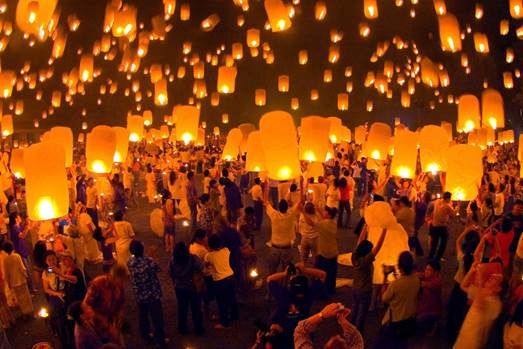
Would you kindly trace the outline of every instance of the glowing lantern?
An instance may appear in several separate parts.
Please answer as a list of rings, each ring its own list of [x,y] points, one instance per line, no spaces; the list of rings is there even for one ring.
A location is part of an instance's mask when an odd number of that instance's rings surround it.
[[[117,37],[121,37],[126,36],[131,37],[136,31],[136,27],[137,9],[133,6],[128,5],[123,7],[120,11],[115,12],[114,17],[114,22],[112,26],[112,32],[113,36]]]
[[[234,128],[229,131],[227,136],[226,143],[223,149],[222,155],[222,159],[228,161],[232,161],[237,159],[239,152],[240,144],[242,140],[243,136],[241,130],[238,128]]]
[[[304,65],[307,64],[308,60],[308,51],[306,50],[300,50],[298,54],[298,60],[300,65]]]
[[[33,144],[24,150],[24,162],[26,173],[26,191],[27,209],[28,217],[34,221],[40,221],[58,218],[67,215],[69,208],[69,196],[66,172],[64,165],[65,161],[65,156],[64,151],[60,145],[52,142]]]
[[[219,136],[220,134],[220,130],[218,126],[215,126],[213,129],[213,135],[215,136]]]
[[[510,0],[509,4],[510,8],[510,13],[513,18],[518,19],[523,18],[523,1],[521,0]]]
[[[152,125],[153,121],[153,116],[152,111],[148,110],[145,110],[143,114],[143,122],[144,126],[148,126]]]
[[[87,136],[86,151],[86,162],[88,171],[95,173],[110,173],[112,168],[115,151],[116,151],[117,139],[116,133],[112,127],[101,125],[93,128]]]
[[[420,149],[420,157],[421,167],[423,172],[430,172],[434,173],[447,170],[447,164],[445,158],[445,154],[446,150],[449,146],[449,142],[447,132],[442,127],[434,125],[427,125],[421,129],[419,137]]]
[[[180,6],[180,20],[183,21],[188,21],[190,18],[190,5],[189,3],[185,3]]]
[[[196,106],[176,106],[175,109],[174,115],[176,119],[176,126],[177,140],[182,141],[186,144],[196,140],[198,135],[198,128],[200,115],[200,111]]]
[[[479,100],[473,95],[468,94],[460,96],[458,104],[458,119],[456,127],[459,132],[469,132],[480,127],[480,107]]]
[[[161,79],[155,83],[155,100],[154,98],[155,105],[159,106],[163,106],[167,105],[168,101],[167,84],[167,80],[163,79]]]
[[[376,19],[378,16],[378,11],[377,0],[364,0],[364,14],[366,18],[371,19]]]
[[[247,35],[246,40],[247,46],[251,48],[255,48],[259,46],[260,40],[260,30],[253,28],[248,30],[247,31]]]
[[[1,119],[1,123],[2,137],[6,137],[12,135],[13,133],[13,122],[12,115],[3,115]]]
[[[505,127],[504,108],[503,99],[500,93],[493,89],[485,89],[482,93],[481,99],[482,113],[482,127],[489,127],[493,129]]]
[[[164,139],[170,138],[169,137],[169,129],[167,125],[161,125],[160,130],[160,137]]]
[[[360,35],[363,37],[367,37],[370,33],[370,28],[368,24],[369,23],[361,22],[358,27]]]
[[[367,102],[366,100],[366,111],[368,112],[372,112],[373,108],[373,102],[372,100],[368,100]]]
[[[243,45],[240,43],[233,43],[232,46],[232,56],[235,60],[239,60],[243,58]]]
[[[246,163],[245,167],[246,171],[251,172],[260,172],[266,170],[265,165],[265,159],[262,147],[262,142],[261,135],[260,131],[254,131],[249,134],[247,139],[246,150]]]
[[[342,140],[342,122],[340,118],[336,117],[328,117],[327,119],[328,119],[330,124],[329,137],[330,141],[334,144],[339,144]]]
[[[310,99],[313,101],[315,101],[319,99],[319,93],[317,89],[312,89],[310,92]]]
[[[401,93],[401,103],[402,107],[407,108],[411,107],[410,106],[410,96],[406,90],[403,90]]]
[[[336,62],[339,60],[340,56],[340,50],[339,45],[332,45],[329,47],[328,60],[331,64],[337,63]]]
[[[220,16],[217,14],[213,14],[203,20],[200,25],[203,31],[207,32],[211,31],[219,24],[220,20]]]
[[[504,87],[507,89],[512,89],[514,85],[512,73],[510,72],[504,72],[503,75]]]
[[[293,110],[297,110],[299,107],[299,99],[295,97],[291,98],[291,109]]]
[[[283,111],[275,111],[264,114],[260,120],[260,129],[262,141],[262,148],[265,155],[266,165],[269,178],[277,180],[287,180],[298,177],[301,173],[300,164],[298,157],[298,148],[296,131],[293,119],[291,115]]]
[[[354,136],[354,140],[356,144],[361,144],[365,143],[367,134],[366,129],[364,125],[360,125],[355,128]]]
[[[264,106],[266,103],[266,93],[265,89],[256,89],[255,92],[255,104],[258,106]]]
[[[506,62],[508,63],[512,63],[514,59],[514,50],[511,48],[507,48],[506,51]]]
[[[435,0],[433,1],[434,5],[434,8],[437,14],[441,16],[441,15],[445,15],[447,11],[446,8],[445,0]]]
[[[1,97],[3,98],[7,98],[11,97],[12,92],[12,88],[13,88],[16,82],[16,75],[14,71],[6,70],[0,72],[0,89]]]
[[[204,98],[207,96],[207,92],[205,80],[201,79],[203,80],[195,80],[193,84],[193,92],[196,97],[197,98],[202,99],[200,98]]]
[[[448,167],[446,175],[445,190],[452,193],[452,200],[463,201],[468,201],[473,200],[477,197],[483,173],[482,152],[479,147],[471,145],[460,144],[450,147],[446,152],[446,156]]]
[[[229,115],[225,113],[223,114],[222,115],[222,123],[224,124],[228,124],[229,122]]]
[[[19,0],[16,9],[16,25],[25,33],[35,35],[41,40],[47,39],[48,31],[51,32],[56,22],[53,26],[53,15],[57,6],[58,0]],[[10,34],[10,30],[6,30],[7,27],[4,27],[4,31]]]
[[[19,148],[16,148],[11,151],[10,166],[11,173],[18,179],[23,178],[25,178],[25,171],[24,154],[24,150]]]
[[[151,83],[154,84],[159,81],[163,78],[163,73],[161,64],[152,64],[150,67],[149,71],[150,79]]]
[[[291,26],[289,15],[284,3],[280,0],[264,0],[264,5],[270,24],[271,28],[273,32],[283,31],[287,29]]]
[[[288,92],[289,90],[289,76],[287,75],[280,75],[278,78],[278,91],[281,92]]]
[[[54,91],[52,94],[51,101],[51,105],[55,108],[59,108],[61,104],[61,92],[59,91]]]
[[[326,5],[324,1],[316,1],[315,4],[315,18],[317,21],[321,21],[325,19],[327,13],[327,9]]]
[[[500,23],[500,35],[504,36],[508,34],[509,32],[509,21],[507,20],[501,20]]]
[[[348,110],[349,99],[349,95],[346,93],[339,93],[337,96],[337,102],[338,110],[343,111]]]
[[[385,160],[389,151],[390,141],[392,133],[390,126],[384,123],[376,122],[371,125],[367,139],[363,146],[363,151],[362,149],[363,156],[376,160]]]
[[[129,141],[133,142],[137,142],[141,140],[143,138],[144,132],[144,118],[138,115],[128,115],[127,118],[127,129],[129,133]],[[151,117],[152,119],[152,115],[151,113]]]
[[[461,42],[459,23],[455,16],[449,13],[449,14],[442,15],[438,16],[439,32],[440,37],[440,41],[443,51],[456,52],[462,50],[462,40]]]
[[[48,141],[61,145],[64,150],[65,157],[65,161],[64,163],[67,168],[71,167],[73,162],[73,133],[70,127],[62,127],[54,127],[50,129],[49,133],[49,137]]]
[[[113,161],[116,163],[122,163],[126,161],[128,152],[129,138],[129,132],[127,128],[119,127],[112,127],[115,133],[116,137],[116,149],[114,153]]]
[[[489,44],[488,39],[486,35],[482,33],[474,33],[473,37],[475,50],[479,53],[488,53],[489,51]]]
[[[402,130],[397,133],[394,138],[394,154],[391,165],[391,174],[403,178],[414,178],[416,174],[417,152],[417,138],[415,133],[407,130]]]
[[[92,55],[90,54],[84,54],[83,56],[82,54],[80,61],[79,70],[80,78],[82,82],[87,82],[87,81],[91,82],[93,79],[94,59]]]
[[[329,147],[329,137],[331,125],[329,119],[317,116],[309,116],[301,119],[301,135],[299,143],[299,159],[304,161],[315,162],[317,161],[322,162],[326,157]]]
[[[223,66],[218,68],[218,80],[217,85],[218,83],[217,89],[220,93],[227,94],[235,92],[235,83],[237,72],[236,67],[229,67]]]
[[[421,78],[423,83],[433,88],[437,88],[439,85],[439,77],[437,67],[428,57],[423,57],[420,63],[421,69]]]

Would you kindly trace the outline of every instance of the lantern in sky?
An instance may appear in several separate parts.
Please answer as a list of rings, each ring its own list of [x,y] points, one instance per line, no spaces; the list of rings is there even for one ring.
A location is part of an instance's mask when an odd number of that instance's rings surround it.
[[[260,42],[260,30],[258,29],[253,28],[248,30],[247,29],[246,40],[247,46],[251,48],[255,48],[259,46]]]
[[[452,200],[463,201],[468,201],[473,200],[477,197],[483,173],[483,166],[482,159],[483,155],[480,147],[471,145],[461,144],[450,147],[446,152],[446,157],[448,168],[446,174],[445,191],[452,192]]]
[[[439,78],[437,66],[434,63],[434,62],[427,57],[423,57],[420,63],[421,69],[421,78],[423,83],[433,88],[437,88],[439,85]]]
[[[183,3],[180,7],[180,20],[183,21],[188,21],[190,18],[190,4],[188,3]]]
[[[398,131],[394,138],[394,154],[391,165],[391,174],[398,177],[411,179],[415,177],[416,173],[417,153],[417,138],[414,132],[407,130]]]
[[[512,89],[514,86],[513,77],[511,72],[505,72],[503,73],[503,77],[504,87],[507,89]]]
[[[238,128],[234,128],[229,131],[227,136],[225,145],[223,149],[222,155],[222,159],[226,161],[232,161],[237,159],[239,152],[240,144],[242,140],[243,136],[241,130]]]
[[[65,159],[65,163],[64,163],[67,168],[71,167],[73,162],[73,133],[71,129],[72,128],[59,126],[58,127],[54,127],[50,129],[49,134],[49,141],[59,144],[63,147],[64,151]]]
[[[280,0],[264,0],[264,5],[270,24],[271,28],[273,32],[283,31],[287,29],[291,26],[291,23],[287,9],[284,3]]]
[[[458,108],[458,118],[456,126],[458,132],[469,132],[480,127],[480,106],[478,98],[475,96],[470,94],[466,94],[459,97]]]
[[[510,8],[510,13],[513,18],[518,19],[519,19],[523,18],[523,0],[510,0],[509,4]]]
[[[292,116],[286,112],[282,111],[273,111],[263,115],[260,120],[260,129],[262,141],[262,146],[269,178],[277,180],[287,180],[298,177],[301,173],[300,164],[298,157],[298,148],[296,130]]]
[[[324,1],[318,0],[315,3],[315,9],[314,7],[315,15],[315,19],[318,21],[323,21],[325,18],[327,13],[327,9],[326,4]]]
[[[90,83],[93,79],[94,61],[94,57],[90,54],[83,54],[80,59],[79,72],[81,81],[85,82],[89,81]]]
[[[278,91],[281,92],[288,92],[289,90],[289,76],[287,75],[280,75],[278,78]]]
[[[152,125],[153,121],[153,115],[151,110],[145,110],[143,114],[143,122],[144,126],[148,126]]]
[[[58,2],[58,0],[18,0],[16,8],[16,25],[25,33],[34,35],[42,40],[46,38],[48,33],[50,31],[50,24]]]
[[[260,172],[266,170],[265,165],[265,159],[262,147],[262,142],[261,135],[260,131],[254,131],[249,134],[247,139],[246,150],[246,163],[245,167],[246,171],[251,172]]]
[[[117,11],[114,15],[114,22],[112,26],[112,32],[113,36],[117,37],[121,37],[126,36],[130,37],[136,32],[136,28],[137,8],[133,6],[126,4],[126,6],[123,6],[121,10]]]
[[[342,121],[340,118],[336,117],[328,117],[327,119],[328,119],[330,124],[329,137],[330,141],[334,144],[338,144],[341,143],[342,139],[342,132],[343,134],[342,127]]]
[[[12,115],[3,115],[1,119],[1,123],[2,137],[6,137],[12,135],[13,133],[13,122]]]
[[[349,95],[346,93],[339,93],[337,96],[337,102],[338,110],[343,111],[344,111],[348,110],[349,100]]]
[[[445,15],[447,12],[446,7],[445,0],[434,0],[433,2],[436,13],[440,16]]]
[[[307,64],[308,60],[308,51],[306,50],[300,50],[298,54],[298,60],[300,65],[304,65]]]
[[[378,16],[378,11],[377,0],[364,0],[364,14],[366,18],[371,19],[376,19]]]
[[[155,83],[155,97],[154,99],[155,105],[160,106],[164,106],[168,104],[168,103],[167,80],[163,79],[161,79]]]
[[[329,119],[317,116],[309,116],[301,119],[301,135],[299,143],[299,159],[302,160],[312,162],[322,162],[325,160],[329,147],[329,137],[331,125]]]
[[[26,191],[27,209],[28,217],[34,221],[39,221],[55,219],[67,215],[69,208],[69,196],[67,179],[65,165],[65,156],[63,148],[58,144],[49,142],[34,144],[24,150],[24,161],[26,173]]]
[[[11,150],[10,167],[11,172],[17,179],[24,178],[25,178],[25,172],[24,153],[24,149],[16,148],[15,148]]]
[[[362,144],[365,142],[367,133],[364,125],[360,125],[355,128],[354,136],[354,140],[356,144]]]
[[[446,171],[447,167],[445,155],[446,150],[449,146],[449,142],[447,133],[442,127],[434,125],[427,125],[421,129],[419,137],[421,167],[423,172],[429,172],[436,173],[442,171]]]
[[[151,83],[154,84],[163,78],[163,73],[161,64],[152,64],[150,67],[149,71],[150,79]],[[195,69],[197,68],[192,68]]]
[[[112,127],[100,125],[93,128],[87,136],[86,149],[86,162],[88,171],[99,174],[110,173],[112,168],[114,156],[116,149],[117,142],[116,133]]]
[[[141,140],[144,135],[144,118],[138,115],[128,115],[127,118],[127,129],[129,133],[129,141],[134,142],[142,141]]]
[[[197,107],[184,105],[180,105],[175,107],[175,111],[174,114],[176,119],[177,137],[177,141],[182,141],[186,144],[196,140],[198,135],[198,127],[200,116],[200,111]]]
[[[384,123],[376,122],[371,125],[368,135],[367,139],[363,146],[362,155],[368,158],[376,160],[385,160],[389,152],[390,142],[391,137],[392,133],[390,126]]]
[[[476,52],[481,53],[488,53],[489,51],[489,44],[487,36],[484,34],[478,32],[473,34],[474,45]]]
[[[14,71],[8,70],[3,70],[5,71],[0,71],[0,93],[2,98],[7,98],[11,97],[12,91],[13,88],[16,82],[16,74]]]
[[[127,128],[119,127],[112,127],[113,130],[116,136],[116,149],[114,153],[113,160],[116,163],[124,163],[127,159],[129,139],[129,132]]]
[[[440,40],[441,46],[444,51],[456,52],[461,51],[462,47],[462,41],[460,35],[460,30],[459,23],[456,17],[452,14],[448,13],[443,15],[438,16],[438,20]]]
[[[489,127],[493,129],[501,128],[505,128],[504,107],[503,98],[499,92],[493,89],[485,89],[482,93],[481,99],[482,115],[482,127]]]
[[[221,93],[225,94],[234,93],[235,89],[235,83],[237,72],[237,67],[231,67],[223,66],[218,68],[218,83],[217,90]]]
[[[501,20],[500,23],[500,35],[504,36],[508,34],[510,29],[510,22],[507,20]]]
[[[266,103],[266,93],[265,89],[256,89],[255,92],[255,104],[258,106],[264,106]]]

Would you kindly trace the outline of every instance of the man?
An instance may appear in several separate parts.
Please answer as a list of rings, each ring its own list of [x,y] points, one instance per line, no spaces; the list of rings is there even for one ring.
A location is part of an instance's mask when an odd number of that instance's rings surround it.
[[[299,214],[299,208],[301,205],[301,200],[294,206],[290,208],[286,200],[280,200],[277,211],[269,202],[269,193],[266,189],[264,197],[264,203],[266,208],[266,212],[271,222],[271,230],[270,249],[268,259],[268,267],[269,275],[277,271],[280,264],[284,267],[290,263],[293,257],[292,250],[292,244],[295,233],[294,227]]]
[[[189,206],[191,213],[191,226],[196,228],[197,219],[196,221],[197,215],[197,211],[198,195],[194,181],[194,172],[190,171],[187,175],[187,187],[186,191],[187,195],[187,202]]]
[[[236,222],[240,215],[241,210],[243,207],[243,205],[240,191],[237,185],[229,178],[223,177],[224,188],[225,202],[226,209],[227,213],[227,218],[230,223]]]
[[[393,210],[398,223],[403,227],[409,238],[408,242],[411,250],[415,250],[417,255],[421,255],[422,248],[415,234],[415,213],[412,207],[410,200],[406,196],[402,196],[397,200],[395,200],[395,206]]]
[[[260,230],[262,225],[263,217],[263,192],[260,178],[255,178],[254,184],[249,191],[250,196],[251,195],[253,202],[255,218],[255,226],[256,230]]]
[[[8,254],[3,260],[3,267],[4,279],[7,285],[13,292],[20,310],[24,318],[29,319],[33,311],[33,305],[27,282],[29,275],[20,255],[15,252],[13,244],[9,241],[4,243],[3,249]]]
[[[142,338],[149,342],[153,339],[150,335],[150,331],[149,316],[152,320],[152,324],[154,329],[154,341],[156,346],[160,348],[165,345],[163,316],[161,299],[162,293],[160,283],[157,274],[160,270],[158,264],[150,257],[144,255],[144,245],[139,241],[133,240],[130,245],[131,256],[127,262],[127,266],[130,272],[131,282],[135,295],[137,301],[139,313],[139,327]]]
[[[98,219],[97,206],[98,194],[96,186],[93,178],[89,178],[87,182],[86,195],[86,204],[87,212],[92,219],[95,226],[98,226]]]
[[[432,215],[431,225],[429,230],[430,240],[430,245],[429,260],[435,259],[439,260],[443,257],[448,239],[448,226],[451,218],[455,216],[456,212],[451,205],[451,192],[445,192],[442,198],[438,199],[434,204]]]

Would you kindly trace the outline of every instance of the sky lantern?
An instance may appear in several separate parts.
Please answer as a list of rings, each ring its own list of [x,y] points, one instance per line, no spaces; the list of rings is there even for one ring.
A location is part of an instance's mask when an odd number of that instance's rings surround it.
[[[469,132],[480,127],[480,104],[478,98],[475,96],[470,94],[466,94],[459,97],[458,108],[458,118],[456,126],[458,132]]]
[[[262,141],[262,148],[265,155],[266,165],[269,178],[276,180],[288,180],[298,177],[301,173],[300,163],[298,157],[298,148],[296,130],[292,116],[288,113],[283,111],[273,111],[263,115],[260,120],[260,129]]]
[[[311,101],[315,101],[319,99],[319,91],[316,89],[311,89],[310,94],[310,99]]]
[[[260,30],[255,28],[250,28],[252,29],[247,30],[246,36],[246,40],[247,46],[251,48],[255,48],[259,46],[260,42]]]
[[[27,210],[28,216],[31,220],[36,221],[50,220],[67,215],[69,208],[69,196],[65,165],[65,156],[63,148],[58,144],[50,142],[34,144],[24,150],[24,161],[26,173],[26,190]]]
[[[332,64],[337,63],[340,57],[340,49],[339,45],[333,44],[334,45],[330,45],[328,53],[328,61]]]
[[[301,135],[299,143],[299,159],[304,161],[315,162],[317,161],[322,162],[326,157],[329,147],[329,138],[331,123],[327,118],[316,116],[310,116],[301,118]]]
[[[146,126],[151,126],[153,122],[153,115],[151,110],[145,110],[143,113],[143,125]]]
[[[365,143],[366,138],[367,134],[366,129],[364,125],[360,125],[355,128],[354,136],[354,140],[356,144],[361,144]]]
[[[61,91],[53,91],[51,98],[51,105],[55,108],[59,108],[61,104]]]
[[[419,135],[420,155],[420,159],[422,171],[436,173],[442,171],[446,171],[447,167],[445,156],[446,149],[449,147],[449,143],[447,133],[442,127],[435,125],[427,125],[422,128]]]
[[[110,173],[113,165],[113,161],[117,143],[117,138],[116,133],[112,127],[100,125],[93,128],[87,136],[86,149],[86,162],[88,171],[99,174]]]
[[[205,66],[204,62],[198,62],[193,65],[193,75],[194,79],[203,79],[205,76]]]
[[[508,71],[503,73],[503,77],[504,87],[507,89],[512,89],[514,86],[512,72]]]
[[[243,136],[241,130],[238,128],[234,128],[229,131],[227,136],[225,145],[223,149],[222,155],[222,159],[226,161],[233,161],[237,159],[239,153],[239,149]]]
[[[293,110],[295,110],[299,109],[299,99],[297,97],[293,97],[292,99],[291,97],[291,103],[290,103],[292,111]]]
[[[421,70],[421,78],[424,84],[428,85],[429,87],[436,88],[439,86],[439,77],[437,67],[432,60],[427,57],[423,57],[420,62]]]
[[[338,110],[343,111],[344,111],[348,110],[349,100],[349,95],[346,93],[339,93],[337,96],[337,104]]]
[[[510,29],[510,22],[507,20],[505,19],[500,21],[500,35],[504,36],[508,34]]]
[[[330,124],[329,137],[330,140],[332,144],[337,144],[341,143],[342,139],[342,121],[340,118],[336,117],[328,117],[327,120],[328,118]]]
[[[163,79],[157,81],[154,86],[155,88],[155,96],[154,101],[155,105],[160,106],[164,106],[168,104],[168,103],[167,80]]]
[[[81,57],[79,67],[80,80],[84,82],[88,82],[87,81],[91,82],[93,79],[94,62],[94,58],[93,55],[89,54],[83,54]]]
[[[72,166],[73,160],[73,133],[70,127],[57,126],[59,127],[54,127],[50,129],[49,133],[49,137],[48,141],[56,143],[61,145],[64,150],[65,160],[64,165],[68,168]]]
[[[200,127],[198,130],[198,134],[197,139],[195,143],[196,146],[200,147],[205,146],[205,129]]]
[[[477,32],[473,34],[474,47],[475,47],[476,52],[481,53],[488,53],[489,51],[489,43],[486,34],[485,34]]]
[[[436,10],[437,15],[441,16],[446,14],[447,12],[446,7],[445,0],[435,0],[433,1],[435,12]]]
[[[506,62],[508,63],[512,63],[514,59],[514,50],[511,48],[507,48],[506,51]]]
[[[344,142],[351,142],[351,131],[348,127],[344,126],[342,126],[341,131],[341,141]]]
[[[362,156],[372,159],[377,160],[385,160],[389,152],[390,142],[391,137],[392,133],[390,126],[384,123],[376,122],[371,125],[366,142],[363,145]]]
[[[260,106],[265,106],[266,102],[266,90],[264,89],[256,89],[255,92],[255,105]]]
[[[254,124],[250,123],[243,123],[238,126],[242,133],[242,139],[240,145],[240,150],[241,154],[245,153],[246,144],[248,137],[250,133],[256,130],[256,126]]]
[[[160,128],[160,135],[162,139],[166,139],[169,138],[169,129],[167,125],[161,125]]]
[[[13,134],[13,122],[12,115],[3,115],[1,119],[1,123],[2,137],[7,137]]]
[[[186,144],[196,140],[198,135],[198,128],[200,116],[200,111],[197,107],[186,105],[175,106],[175,112],[173,113],[176,118],[176,126],[177,140],[182,141]]]
[[[56,38],[53,42],[52,52],[51,54],[53,58],[57,59],[63,56],[64,51],[66,46],[67,36],[67,34],[63,31],[58,31]]]
[[[246,163],[245,167],[246,171],[251,172],[261,172],[266,170],[265,163],[265,159],[262,146],[262,142],[261,135],[260,131],[254,131],[249,134],[247,139],[246,150]]]
[[[134,142],[140,142],[144,135],[144,118],[138,115],[128,115],[127,118],[127,129],[129,133],[129,141]]]
[[[462,40],[461,40],[459,23],[457,19],[453,14],[448,13],[443,15],[438,16],[438,20],[440,40],[441,46],[443,51],[457,52],[462,50]]]
[[[217,89],[220,93],[227,94],[234,93],[235,89],[235,84],[237,72],[237,67],[229,67],[223,66],[218,68],[218,74]]]
[[[130,37],[136,32],[136,28],[137,8],[133,6],[127,4],[120,10],[114,13],[114,21],[112,27],[112,32],[113,36],[117,37],[121,37],[125,36]]]
[[[410,95],[407,90],[402,90],[401,93],[401,98],[400,96],[401,102],[401,106],[404,108],[409,108],[410,106],[411,101],[410,99]]]
[[[111,127],[115,133],[116,137],[116,149],[114,153],[113,160],[116,163],[124,163],[127,159],[129,140],[129,132],[127,128],[121,127]]]
[[[8,70],[3,70],[5,71],[0,71],[0,89],[1,97],[3,98],[7,98],[11,97],[12,91],[13,88],[16,82],[16,74],[14,71]]]
[[[307,64],[308,60],[308,51],[306,50],[300,50],[298,54],[298,60],[300,65],[304,65]]]
[[[243,45],[240,43],[233,43],[231,48],[232,54],[233,59],[237,60],[241,60],[243,57]]]
[[[523,0],[510,0],[509,3],[510,10],[510,14],[513,18],[518,19],[519,19],[523,18]]]
[[[364,0],[364,14],[366,18],[370,19],[374,19],[378,18],[378,11],[377,0]]]
[[[190,4],[188,3],[182,3],[180,7],[180,20],[183,21],[188,21],[190,18]]]
[[[215,13],[209,16],[202,21],[200,25],[201,29],[206,32],[212,31],[219,23],[221,19],[219,15]]]
[[[505,128],[504,107],[503,98],[499,92],[493,89],[485,89],[482,93],[481,99],[482,115],[482,127],[489,127],[493,129],[501,128]]]
[[[272,31],[275,32],[283,31],[291,27],[291,23],[287,9],[282,1],[283,0],[264,0],[264,5],[270,24]]]
[[[25,172],[24,153],[24,149],[19,148],[15,148],[11,150],[10,167],[11,172],[17,179],[24,178],[25,178]]]
[[[193,84],[193,94],[194,94],[196,98],[201,99],[206,97],[207,95],[206,83],[204,79],[199,79],[201,80],[195,80]]]
[[[417,155],[417,137],[415,133],[406,129],[405,130],[398,131],[394,137],[394,154],[391,165],[391,174],[398,177],[411,179],[415,177],[416,173]]]
[[[151,65],[149,70],[150,80],[152,84],[154,84],[163,78],[163,76],[162,65],[156,63]]]
[[[278,91],[281,92],[288,92],[289,90],[289,76],[287,75],[280,75],[278,78]]]
[[[468,201],[473,200],[477,197],[483,173],[482,152],[480,147],[471,145],[461,144],[450,147],[446,152],[446,158],[448,166],[446,173],[445,190],[452,193],[452,200],[461,201]]]
[[[220,96],[219,92],[212,92],[211,95],[211,106],[215,106],[213,107],[219,106],[220,100]]]
[[[16,9],[16,25],[25,33],[35,35],[41,40],[46,39],[48,34],[52,29],[50,25],[58,2],[58,0],[19,0]]]
[[[320,0],[317,0],[315,3],[314,13],[315,15],[315,19],[318,21],[323,21],[325,18],[327,14],[327,7],[325,2]]]

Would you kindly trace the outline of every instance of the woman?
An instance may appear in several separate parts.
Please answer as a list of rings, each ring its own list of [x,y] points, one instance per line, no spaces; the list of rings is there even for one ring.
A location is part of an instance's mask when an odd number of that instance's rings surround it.
[[[85,259],[91,262],[102,262],[102,254],[99,248],[97,241],[93,237],[96,227],[91,217],[87,212],[86,207],[82,204],[78,204],[77,208],[78,216],[77,220],[79,233],[82,237],[85,248]]]
[[[175,221],[175,213],[176,213],[174,200],[170,196],[164,199],[162,207],[163,212],[164,234],[165,251],[169,254],[172,253],[174,247],[175,233],[176,222]]]
[[[305,218],[305,214],[312,220],[317,221],[315,207],[312,202],[307,202],[304,206],[303,212],[300,214],[299,223],[299,232],[301,236],[300,249],[301,259],[305,264],[311,254],[313,261],[316,259],[318,245],[318,241],[319,233],[315,230],[313,225],[308,224]]]
[[[147,165],[147,172],[145,176],[146,188],[146,193],[148,200],[149,203],[154,203],[156,198],[156,177],[150,165]]]
[[[349,185],[346,178],[342,177],[338,182],[339,190],[338,220],[337,224],[338,228],[348,227],[350,223],[351,213],[351,195],[352,189]],[[345,223],[343,218],[344,214],[344,210],[346,214],[346,218]]]
[[[123,214],[121,211],[117,211],[114,215],[113,229],[117,263],[125,267],[126,268],[127,264],[130,254],[129,246],[135,235],[134,231],[131,224],[127,221],[123,221]]]
[[[31,262],[29,258],[29,247],[26,239],[28,232],[28,226],[23,223],[22,218],[18,212],[12,212],[9,216],[9,224],[10,238],[13,243],[16,252],[20,255],[29,275],[28,282],[29,289],[34,293],[35,289],[33,285],[32,274],[32,267]]]
[[[189,308],[191,308],[193,323],[197,335],[202,335],[204,332],[203,326],[201,305],[202,301],[202,294],[197,290],[196,279],[203,269],[203,265],[199,258],[190,254],[186,244],[184,242],[180,242],[175,245],[172,258],[168,266],[169,272],[174,284],[178,307],[178,330],[180,334],[187,334],[187,319]]]

